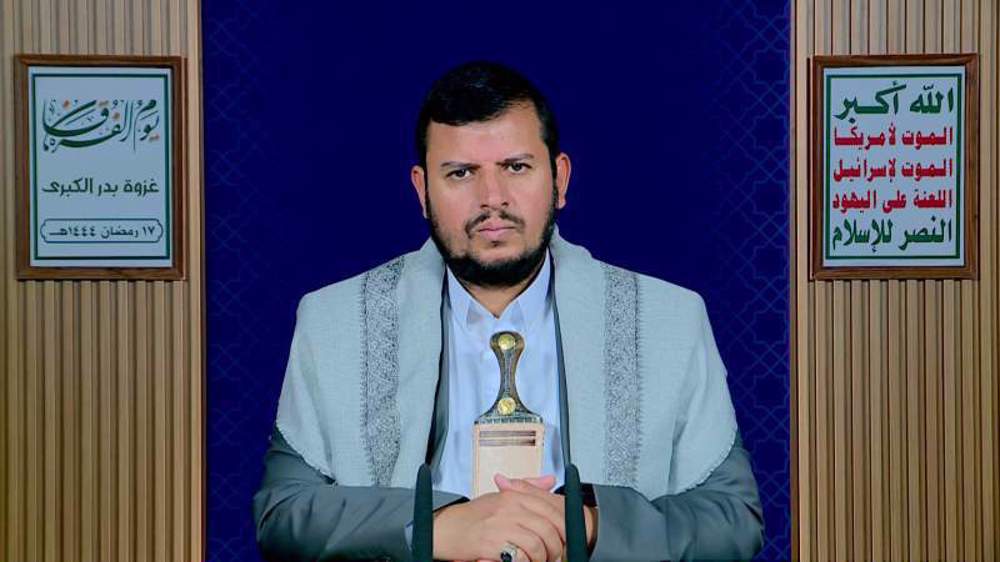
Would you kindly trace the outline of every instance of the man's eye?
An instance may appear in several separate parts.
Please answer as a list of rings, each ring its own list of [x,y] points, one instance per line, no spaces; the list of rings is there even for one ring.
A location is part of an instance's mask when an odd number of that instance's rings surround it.
[[[509,170],[515,173],[520,173],[531,168],[527,163],[520,162],[509,163],[508,168]]]
[[[447,174],[447,177],[452,177],[456,179],[463,179],[467,177],[472,172],[466,168],[457,169],[452,171]]]

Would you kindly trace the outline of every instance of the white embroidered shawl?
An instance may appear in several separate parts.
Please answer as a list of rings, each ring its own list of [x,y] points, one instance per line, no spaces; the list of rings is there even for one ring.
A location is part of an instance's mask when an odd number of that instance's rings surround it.
[[[734,441],[737,427],[726,381],[726,372],[715,343],[702,299],[697,294],[666,282],[599,262],[584,249],[566,242],[556,232],[551,247],[555,269],[555,292],[565,364],[572,455],[584,482],[632,487],[651,499],[664,494],[676,494],[699,484],[725,459]],[[440,305],[444,265],[436,248],[429,239],[421,248],[360,275],[307,294],[301,301],[277,414],[277,426],[291,446],[314,468],[343,485],[412,487],[418,467],[425,459],[437,385],[441,339]]]

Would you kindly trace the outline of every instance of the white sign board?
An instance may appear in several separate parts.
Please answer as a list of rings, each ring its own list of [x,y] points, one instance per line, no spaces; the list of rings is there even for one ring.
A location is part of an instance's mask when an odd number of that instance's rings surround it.
[[[820,156],[820,205],[819,260],[821,268],[916,268],[939,267],[961,270],[967,266],[967,172],[968,148],[966,140],[967,84],[966,66],[960,65],[824,67],[817,75],[822,81]]]
[[[174,140],[174,93],[175,67],[47,65],[26,66],[26,100],[22,109],[27,112],[27,155],[28,266],[35,268],[175,268],[176,246]]]

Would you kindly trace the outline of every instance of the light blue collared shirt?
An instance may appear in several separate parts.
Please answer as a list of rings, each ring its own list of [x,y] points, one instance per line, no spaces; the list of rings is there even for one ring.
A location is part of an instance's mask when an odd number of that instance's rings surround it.
[[[489,345],[491,336],[496,332],[508,330],[520,333],[525,339],[525,348],[518,364],[516,383],[519,396],[526,407],[542,417],[545,427],[542,475],[555,474],[557,487],[561,485],[564,474],[560,435],[560,425],[557,340],[554,312],[550,288],[551,266],[547,252],[542,267],[530,285],[496,318],[469,294],[449,269],[447,273],[447,289],[451,313],[444,321],[450,322],[450,339],[447,343],[448,357],[448,386],[448,426],[440,462],[432,474],[433,489],[470,497],[472,492],[473,450],[473,422],[491,407],[496,399],[500,381],[498,362]]]

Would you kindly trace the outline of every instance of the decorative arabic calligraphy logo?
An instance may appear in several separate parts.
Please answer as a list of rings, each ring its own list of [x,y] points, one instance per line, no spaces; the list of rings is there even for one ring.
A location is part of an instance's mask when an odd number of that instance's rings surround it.
[[[43,127],[45,132],[42,150],[53,153],[61,146],[72,148],[84,148],[97,145],[116,139],[120,142],[131,142],[131,149],[135,152],[137,142],[154,143],[160,139],[160,112],[155,99],[144,100],[140,99],[133,100],[117,99],[93,100],[82,103],[78,100],[64,100],[60,103],[54,99],[47,99],[44,103]]]

